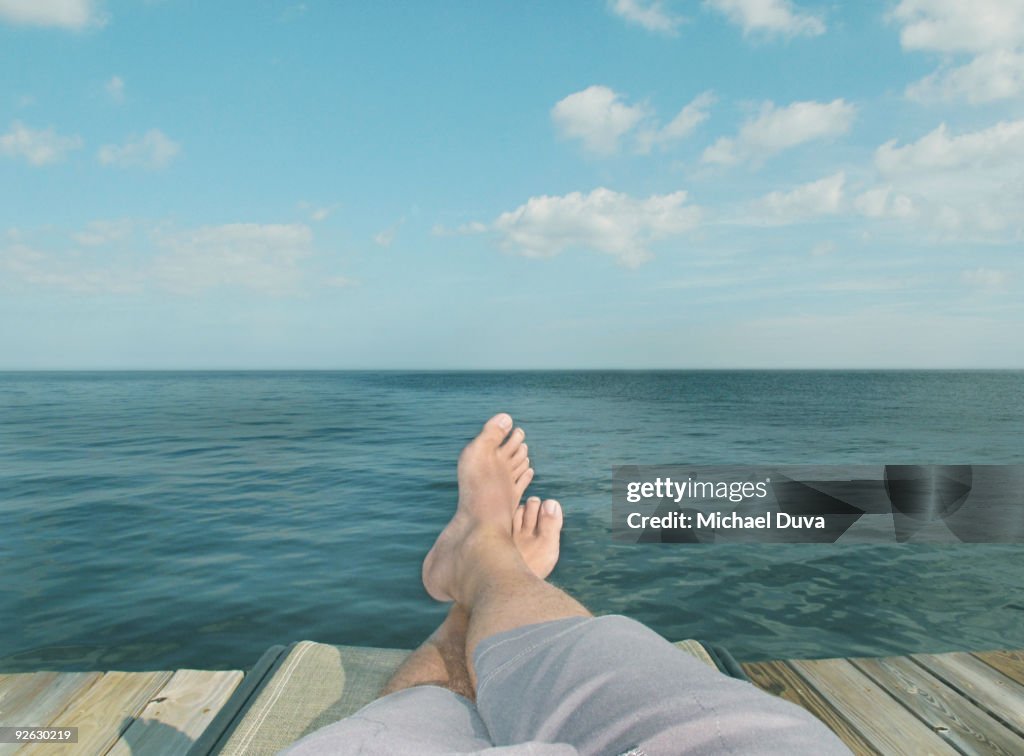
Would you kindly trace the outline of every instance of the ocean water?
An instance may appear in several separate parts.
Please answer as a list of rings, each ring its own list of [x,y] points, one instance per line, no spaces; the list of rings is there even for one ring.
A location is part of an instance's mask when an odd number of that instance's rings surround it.
[[[1024,372],[639,372],[404,373],[400,372],[0,373],[0,672],[54,669],[248,668],[272,644],[304,639],[359,645],[412,647],[433,629],[445,610],[426,596],[419,582],[419,563],[454,507],[456,454],[489,414],[506,409],[525,427],[537,476],[530,490],[562,500],[566,513],[562,558],[552,578],[598,613],[626,612],[671,638],[696,637],[724,644],[739,660],[887,654],[1024,646],[1024,546],[794,545],[748,546],[613,544],[610,533],[611,467],[616,464],[1024,463]]]

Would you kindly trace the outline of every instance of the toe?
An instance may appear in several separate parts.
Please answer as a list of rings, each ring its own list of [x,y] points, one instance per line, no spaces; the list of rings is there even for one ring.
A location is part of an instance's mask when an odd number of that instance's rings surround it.
[[[514,456],[523,445],[525,437],[525,432],[521,427],[517,427],[509,434],[501,449],[509,456]]]
[[[521,497],[532,480],[534,475],[534,470],[528,466],[515,480],[515,488],[517,493],[517,497]]]
[[[544,501],[539,508],[540,512],[537,521],[537,531],[543,536],[556,536],[562,527],[563,515],[561,507],[558,501],[549,499]]]
[[[514,465],[512,471],[512,476],[513,480],[517,480],[530,466],[530,462],[529,457],[524,456],[521,460]]]
[[[525,511],[523,521],[523,528],[528,533],[532,533],[536,528],[538,520],[538,516],[541,508],[541,498],[534,496],[527,498],[525,506]]]
[[[485,423],[481,432],[478,438],[486,441],[496,446],[500,445],[511,429],[513,425],[513,421],[510,415],[506,413],[499,413],[491,418]]]
[[[518,468],[523,460],[527,459],[528,447],[526,443],[521,443],[510,458],[510,463],[513,469]]]
[[[524,505],[518,505],[514,514],[512,528],[513,535],[515,535],[522,531],[523,527],[524,515],[526,509]]]

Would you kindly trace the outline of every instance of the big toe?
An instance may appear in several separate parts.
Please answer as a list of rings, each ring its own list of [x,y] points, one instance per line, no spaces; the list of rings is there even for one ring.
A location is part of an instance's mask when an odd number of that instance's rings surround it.
[[[563,516],[562,509],[558,501],[551,499],[547,499],[541,505],[537,517],[536,530],[542,537],[551,538],[557,537],[563,525]]]
[[[487,442],[497,446],[501,444],[509,433],[513,425],[513,421],[510,415],[506,413],[498,413],[485,423],[481,432],[477,438],[479,440]]]

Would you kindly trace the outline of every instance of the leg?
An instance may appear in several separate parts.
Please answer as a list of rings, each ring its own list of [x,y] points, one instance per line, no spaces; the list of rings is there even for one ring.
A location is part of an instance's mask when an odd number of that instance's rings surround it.
[[[320,729],[298,741],[283,753],[289,756],[334,756],[338,754],[373,754],[381,756],[449,756],[454,753],[485,753],[494,745],[472,702],[440,687],[425,685],[403,690],[372,702],[351,716]]]
[[[836,754],[849,752],[828,729],[802,709],[721,674],[678,652],[666,641],[638,623],[619,617],[593,618],[578,602],[533,574],[511,541],[510,526],[518,500],[515,471],[507,448],[517,436],[507,414],[489,420],[479,437],[466,448],[459,460],[460,495],[456,513],[425,560],[423,574],[425,589],[438,600],[455,600],[468,608],[467,650],[470,674],[477,692],[477,708],[496,746],[532,741],[569,743],[583,753],[621,753],[634,748],[649,754],[675,753],[684,742],[693,753],[750,752],[788,754]]]
[[[459,752],[484,752],[492,745],[485,726],[471,702],[437,685],[443,685],[461,693],[468,675],[465,662],[468,614],[461,604],[454,604],[447,618],[433,635],[403,663],[385,687],[386,697],[380,698],[346,719],[317,731],[293,746],[287,753],[314,756],[337,753],[342,746],[348,752],[380,753],[396,756]],[[557,563],[562,515],[557,503],[531,497],[505,522],[505,533],[523,563],[537,576],[546,577]],[[521,431],[509,439],[502,453],[503,462],[514,472],[513,494],[517,503],[532,476]],[[570,747],[553,745],[537,747],[530,752],[555,756],[573,756],[577,752]],[[460,493],[467,481],[460,468]]]
[[[402,663],[381,691],[381,696],[419,685],[434,685],[446,688],[471,700],[475,700],[475,691],[470,680],[467,663],[467,633],[469,614],[462,605],[455,603],[451,608],[445,620],[429,638]],[[543,579],[549,575],[557,562],[562,521],[561,509],[553,502],[543,502],[537,497],[530,497],[525,504],[517,507],[512,524],[512,540],[523,559],[534,574]]]
[[[471,700],[476,697],[469,678],[465,658],[466,633],[469,615],[461,605],[453,604],[446,618],[424,643],[406,658],[381,690],[380,697],[414,686],[433,685],[446,688]]]
[[[521,492],[521,477],[530,472],[522,441],[525,435],[521,429],[512,430],[512,418],[500,413],[486,423],[481,433],[463,450],[458,463],[459,499],[454,517],[442,532],[424,562],[423,573],[424,586],[432,597],[444,601],[453,599],[470,609],[470,617],[467,635],[466,654],[471,680],[475,681],[472,659],[476,647],[483,638],[522,626],[575,616],[590,617],[589,612],[571,597],[538,577],[527,564],[511,536]],[[559,503],[550,500],[543,503],[539,515],[560,526],[562,518]]]

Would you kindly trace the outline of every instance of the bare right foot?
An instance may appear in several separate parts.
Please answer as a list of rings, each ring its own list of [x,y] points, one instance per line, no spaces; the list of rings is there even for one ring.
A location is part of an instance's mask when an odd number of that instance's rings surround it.
[[[513,429],[512,417],[502,412],[488,420],[479,435],[465,447],[459,458],[458,467],[459,496],[456,512],[424,560],[422,575],[425,588],[432,597],[440,601],[449,601],[457,598],[460,577],[459,560],[468,542],[491,538],[498,549],[504,543],[513,548],[512,537],[513,516],[523,493],[533,476],[524,439],[526,434],[519,428]]]
[[[537,577],[544,579],[550,574],[558,560],[560,535],[563,522],[562,510],[558,502],[551,499],[541,501],[540,497],[530,496],[523,505],[518,506],[513,518],[512,533],[513,540],[525,562]]]

